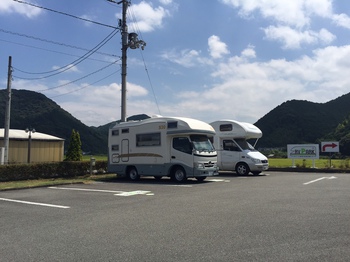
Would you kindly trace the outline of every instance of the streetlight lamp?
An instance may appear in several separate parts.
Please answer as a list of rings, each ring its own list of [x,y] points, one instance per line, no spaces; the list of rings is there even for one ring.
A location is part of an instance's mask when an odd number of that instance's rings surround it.
[[[31,149],[31,133],[35,133],[35,129],[33,128],[26,128],[25,132],[28,133],[29,133],[28,144],[28,154],[27,163],[30,163]]]

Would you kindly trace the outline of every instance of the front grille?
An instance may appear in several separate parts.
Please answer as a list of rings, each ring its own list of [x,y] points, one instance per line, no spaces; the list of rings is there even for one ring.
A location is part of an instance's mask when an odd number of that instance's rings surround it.
[[[204,166],[208,168],[211,167],[215,167],[213,166],[217,164],[214,162],[206,162],[208,163],[204,163]]]

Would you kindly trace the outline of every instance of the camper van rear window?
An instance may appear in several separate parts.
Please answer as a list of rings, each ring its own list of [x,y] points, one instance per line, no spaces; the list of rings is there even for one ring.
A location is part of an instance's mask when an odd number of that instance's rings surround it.
[[[129,128],[125,128],[123,129],[122,130],[123,135],[125,133],[129,133]]]
[[[140,134],[136,135],[136,146],[140,147],[147,146],[159,146],[161,143],[160,133],[148,133],[146,134]]]
[[[119,129],[115,130],[112,130],[112,136],[119,136]]]
[[[178,122],[176,121],[174,122],[168,122],[167,125],[168,130],[169,129],[173,128],[177,128],[177,126]]]
[[[224,125],[220,125],[220,131],[232,131],[232,124],[222,124]]]

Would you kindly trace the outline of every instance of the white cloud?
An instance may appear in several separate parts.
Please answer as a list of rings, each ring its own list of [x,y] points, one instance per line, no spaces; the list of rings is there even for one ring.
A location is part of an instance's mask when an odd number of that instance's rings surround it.
[[[350,65],[350,45],[339,47],[332,46],[315,50],[312,56],[303,56],[297,59],[288,61],[284,59],[271,60],[264,62],[251,61],[246,59],[246,54],[252,52],[252,46],[243,51],[241,56],[235,56],[226,61],[215,65],[212,76],[219,84],[214,85],[209,89],[194,91],[182,92],[177,95],[176,115],[187,115],[191,112],[190,117],[201,119],[208,122],[220,118],[235,119],[254,123],[273,108],[286,101],[296,99],[318,102],[327,102],[348,92],[348,86],[350,86],[350,80],[347,76]],[[171,115],[175,110],[165,104],[161,109]]]
[[[9,14],[17,13],[18,14],[23,15],[29,18],[33,18],[37,16],[41,13],[41,9],[28,5],[13,1],[14,0],[1,0],[0,3],[0,13]],[[30,2],[32,1],[27,1]]]
[[[251,58],[255,58],[256,56],[255,50],[254,49],[255,47],[251,45],[250,44],[247,48],[242,51],[241,55],[242,57]]]
[[[200,56],[201,52],[196,50],[192,50],[186,49],[180,51],[172,50],[165,52],[162,53],[161,57],[164,59],[188,68],[200,65],[211,64],[213,62],[206,58],[204,58]]]
[[[277,40],[283,44],[283,48],[288,49],[293,49],[300,48],[302,44],[330,44],[336,37],[326,29],[322,29],[318,32],[312,31],[313,30],[300,31],[287,26],[270,26],[264,29],[265,34],[267,39],[272,40]]]
[[[212,35],[212,36],[208,38],[208,43],[210,56],[215,59],[216,58],[220,58],[224,55],[229,53],[227,46],[224,42],[222,42],[218,36]]]
[[[299,48],[303,45],[328,44],[332,43],[336,37],[328,29],[324,28],[318,31],[312,29],[313,25],[312,18],[326,19],[331,21],[338,26],[350,29],[350,17],[345,14],[335,14],[333,11],[333,0],[295,0],[291,1],[271,0],[221,0],[222,2],[239,10],[239,14],[244,17],[253,17],[257,14],[266,19],[270,25],[263,29],[266,35],[266,39],[275,40],[282,43],[283,49],[290,49]]]
[[[337,25],[345,28],[350,29],[350,17],[348,15],[341,13],[343,14],[335,14],[332,16],[333,22]]]
[[[172,4],[173,1],[171,0],[159,0],[160,3],[164,5],[168,5]]]
[[[273,19],[276,22],[295,27],[300,28],[310,25],[310,16],[315,15],[323,17],[330,17],[332,13],[332,0],[295,0],[291,1],[269,0],[270,1],[262,0],[222,0],[223,3],[227,4],[239,9],[242,16],[251,16],[254,12],[258,12],[265,18]]]
[[[68,65],[62,68],[59,66],[54,66],[52,67],[54,71],[55,70],[60,69],[59,71],[69,72],[73,73],[74,72],[80,72],[80,71],[77,66],[75,66],[71,64],[69,65]]]
[[[128,8],[131,10],[129,11],[134,19],[137,19],[137,21],[132,22],[132,20],[129,21],[129,32],[134,31],[149,32],[153,31],[157,28],[162,28],[163,19],[168,16],[171,16],[168,10],[160,6],[155,8],[149,3],[145,2],[146,1],[142,1],[138,4],[134,4]]]

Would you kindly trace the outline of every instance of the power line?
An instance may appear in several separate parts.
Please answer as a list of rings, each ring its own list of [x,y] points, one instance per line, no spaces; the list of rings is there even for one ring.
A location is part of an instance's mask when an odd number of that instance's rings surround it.
[[[18,71],[28,74],[51,74],[46,76],[33,78],[26,78],[15,76],[16,77],[20,79],[27,80],[37,80],[51,77],[59,74],[64,72],[77,65],[86,59],[94,53],[100,48],[113,38],[113,36],[117,33],[118,29],[116,29],[112,32],[103,40],[96,46],[81,57],[69,64],[54,70],[43,72],[38,73],[28,72],[15,68]]]
[[[49,88],[42,90],[38,90],[38,92],[43,92],[55,89],[66,86],[70,84],[74,83],[86,78],[103,70],[118,62],[119,61],[121,60],[117,60],[113,62],[104,67],[101,68],[95,71],[84,76],[74,80],[58,86]]]
[[[41,50],[45,51],[59,54],[64,55],[75,57],[80,57],[80,56],[67,53],[53,50],[48,49],[25,44],[12,41],[4,40],[5,39],[0,39],[1,42],[5,42],[6,43],[18,45],[30,48]],[[105,60],[97,59],[93,58],[87,58],[90,60],[106,63],[109,63]],[[120,56],[114,55],[109,55],[114,57],[118,57]],[[95,53],[99,53],[101,52],[97,52]],[[22,72],[21,70],[18,71]]]
[[[161,116],[161,114],[158,103],[153,86],[148,70],[144,57],[142,52],[144,51],[140,50],[140,52],[144,66],[150,85],[155,101],[159,113]],[[129,12],[132,20],[134,21],[135,29],[135,31],[139,34],[141,39],[142,39],[142,35],[140,29],[139,29],[137,21],[135,17],[135,13],[134,13],[132,8],[130,8],[131,11]]]
[[[76,49],[84,51],[89,51],[89,49],[83,48],[68,44],[62,43],[55,41],[50,40],[29,35],[15,32],[7,30],[0,28],[0,32],[15,35],[22,37],[26,37],[27,38],[36,40],[62,46],[74,49]],[[116,57],[116,55],[100,52],[96,52],[96,54],[99,54],[109,56]]]
[[[117,27],[109,25],[94,21],[80,17],[66,13],[59,11],[44,7],[40,6],[34,4],[19,0],[12,0],[19,3],[24,4],[38,8],[49,11],[54,12],[59,14],[64,15],[81,20],[103,26],[108,27],[115,29],[117,29]]]
[[[101,81],[106,79],[115,74],[119,72],[121,70],[118,70],[94,82],[80,88],[76,89],[73,90],[65,93],[54,96],[49,97],[52,98],[54,98],[62,96],[76,92],[91,86]]]

